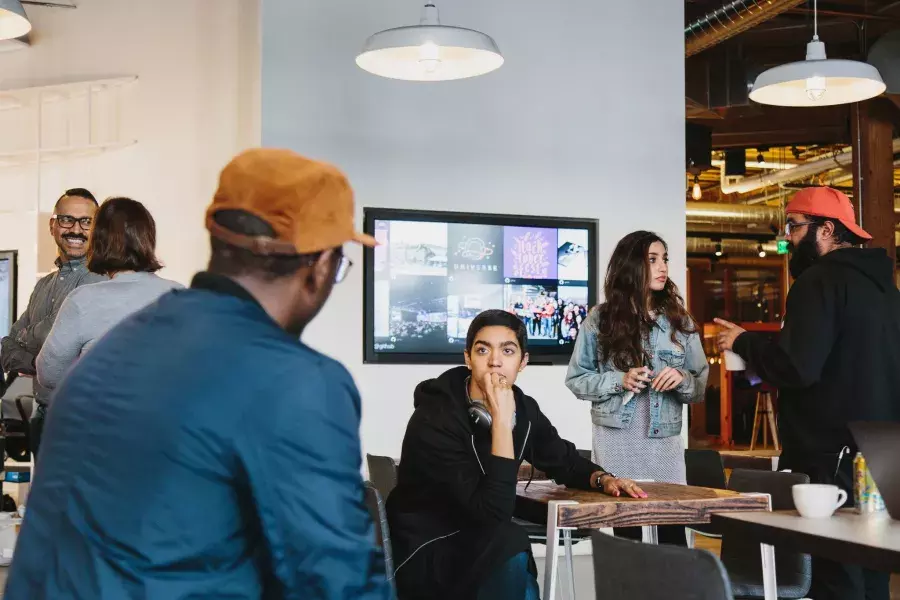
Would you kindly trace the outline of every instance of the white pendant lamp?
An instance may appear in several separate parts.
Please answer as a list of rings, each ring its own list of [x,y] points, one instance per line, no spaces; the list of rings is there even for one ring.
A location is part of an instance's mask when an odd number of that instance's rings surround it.
[[[440,25],[438,9],[431,2],[424,6],[420,25],[400,27],[379,32],[371,36],[356,59],[357,66],[369,72],[387,78],[412,81],[447,81],[483,75],[499,68],[504,60],[494,40],[482,32],[464,28]]]
[[[15,39],[27,34],[31,31],[32,26],[19,0],[0,0],[0,40]]]
[[[802,107],[828,106],[862,101],[882,94],[886,87],[877,69],[868,63],[853,60],[827,59],[824,42],[819,41],[817,33],[817,0],[814,3],[814,36],[807,46],[806,60],[785,64],[769,69],[758,76],[749,95],[750,99],[761,104]]]

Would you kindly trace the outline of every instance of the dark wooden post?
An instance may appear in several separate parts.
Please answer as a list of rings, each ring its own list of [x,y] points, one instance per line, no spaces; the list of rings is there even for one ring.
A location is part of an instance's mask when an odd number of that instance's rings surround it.
[[[893,162],[894,107],[882,97],[854,104],[851,113],[851,127],[853,150],[853,180],[854,200],[858,221],[874,238],[868,246],[885,248],[892,258],[896,256],[895,228]]]

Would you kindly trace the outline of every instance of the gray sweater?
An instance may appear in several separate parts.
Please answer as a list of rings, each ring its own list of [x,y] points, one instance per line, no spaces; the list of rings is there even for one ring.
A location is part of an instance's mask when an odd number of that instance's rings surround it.
[[[57,387],[68,369],[82,354],[110,329],[130,315],[147,306],[170,290],[182,288],[181,284],[161,278],[151,273],[122,273],[107,281],[81,286],[69,294],[62,305],[51,330],[36,360],[38,383],[49,390]]]

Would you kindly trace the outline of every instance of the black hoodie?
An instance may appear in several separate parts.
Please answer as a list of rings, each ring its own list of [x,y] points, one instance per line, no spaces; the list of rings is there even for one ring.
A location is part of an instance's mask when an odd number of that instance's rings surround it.
[[[774,344],[757,334],[744,333],[735,340],[734,350],[745,359],[763,379],[779,388],[779,430],[783,445],[782,465],[796,469],[819,462],[815,457],[836,456],[845,445],[855,452],[856,447],[847,425],[853,421],[900,421],[900,295],[893,279],[893,261],[883,249],[846,248],[830,252],[819,259],[798,277],[789,293],[784,324],[778,343]],[[833,459],[825,471],[837,469]]]
[[[403,442],[397,485],[387,500],[387,509],[400,597],[464,597],[484,574],[519,553],[530,549],[527,536],[521,528],[510,524],[515,505],[518,468],[524,457],[559,483],[575,488],[590,489],[590,474],[604,469],[580,456],[573,444],[562,439],[533,399],[514,386],[516,405],[516,423],[513,435],[515,460],[491,455],[491,431],[474,425],[468,413],[466,386],[469,370],[459,366],[418,385],[414,394],[415,411],[409,422]]]

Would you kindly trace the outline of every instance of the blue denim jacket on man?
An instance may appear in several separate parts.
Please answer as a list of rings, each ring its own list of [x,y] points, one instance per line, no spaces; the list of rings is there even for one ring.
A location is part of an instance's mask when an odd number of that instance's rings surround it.
[[[685,378],[676,389],[666,392],[657,392],[648,387],[650,395],[650,423],[649,438],[662,438],[680,435],[682,427],[683,404],[700,403],[704,400],[709,368],[699,333],[675,335],[682,347],[672,343],[669,320],[660,315],[651,329],[649,340],[643,342],[653,364],[649,365],[655,375],[668,366],[677,369]],[[566,385],[578,398],[592,403],[592,424],[614,428],[626,428],[633,418],[638,397],[625,404],[626,391],[623,387],[624,374],[609,361],[600,363],[597,339],[599,311],[594,309],[588,316],[578,335],[566,376]]]

